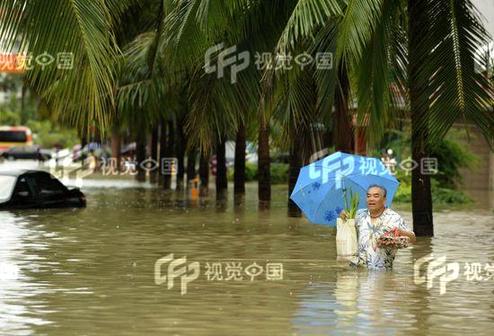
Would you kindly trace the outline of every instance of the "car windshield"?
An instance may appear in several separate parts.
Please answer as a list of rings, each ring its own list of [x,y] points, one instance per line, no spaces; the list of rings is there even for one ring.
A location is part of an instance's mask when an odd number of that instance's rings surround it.
[[[15,187],[16,177],[12,176],[0,176],[0,203],[8,201],[10,198],[14,188]]]

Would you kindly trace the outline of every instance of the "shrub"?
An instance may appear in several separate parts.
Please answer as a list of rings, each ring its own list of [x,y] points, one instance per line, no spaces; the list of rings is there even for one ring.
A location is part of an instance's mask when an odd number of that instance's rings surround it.
[[[282,184],[288,182],[288,164],[280,163],[276,163],[272,162],[270,166],[271,178],[271,184]],[[255,181],[258,177],[258,171],[256,163],[250,163],[246,162],[245,177],[246,182]],[[234,166],[229,167],[227,175],[229,181],[233,181],[234,173]]]
[[[270,168],[271,176],[271,183],[274,184],[281,184],[288,183],[288,175],[289,165],[285,163],[271,163],[271,170]]]
[[[434,204],[467,204],[472,202],[472,199],[462,191],[449,188],[441,186],[439,181],[431,177],[431,183],[432,199]],[[412,201],[411,196],[411,174],[405,176],[404,172],[399,170],[396,176],[400,182],[400,185],[395,195],[394,200],[395,202],[399,202],[408,203]]]

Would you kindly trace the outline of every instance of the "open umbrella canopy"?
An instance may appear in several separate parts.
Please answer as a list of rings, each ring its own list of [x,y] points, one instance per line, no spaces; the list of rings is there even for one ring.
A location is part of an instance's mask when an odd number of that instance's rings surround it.
[[[335,226],[339,214],[345,207],[345,194],[358,193],[360,197],[359,208],[366,208],[366,195],[368,187],[374,184],[382,186],[387,190],[386,206],[390,207],[395,193],[399,185],[398,181],[382,163],[379,159],[375,158],[349,154],[340,152],[335,153],[301,168],[296,184],[290,196],[312,223]]]

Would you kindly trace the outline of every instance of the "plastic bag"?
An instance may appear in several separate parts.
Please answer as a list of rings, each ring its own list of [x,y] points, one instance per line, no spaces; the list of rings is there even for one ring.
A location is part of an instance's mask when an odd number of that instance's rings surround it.
[[[337,218],[337,230],[336,239],[337,255],[348,257],[357,255],[357,234],[355,224],[355,219],[348,219],[344,222],[341,218]]]

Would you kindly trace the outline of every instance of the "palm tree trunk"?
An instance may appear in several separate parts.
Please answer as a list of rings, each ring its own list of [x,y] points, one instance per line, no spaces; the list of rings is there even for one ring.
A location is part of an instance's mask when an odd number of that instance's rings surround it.
[[[186,141],[184,131],[184,117],[179,117],[177,120],[177,140],[176,144],[177,162],[177,174],[176,176],[177,180],[177,184],[176,189],[179,191],[184,190],[184,186],[185,164],[185,145]]]
[[[330,129],[332,128],[327,127],[324,132],[323,139],[323,148],[328,148],[333,146],[334,142],[333,130]]]
[[[431,188],[430,175],[423,175],[421,171],[418,167],[412,170],[412,183],[411,187],[412,197],[412,205],[413,227],[417,236],[432,237],[433,235],[433,216],[432,193]],[[412,160],[419,163],[425,158],[429,157],[424,140],[425,136],[414,131],[412,131]],[[412,115],[412,130],[416,122],[417,116]]]
[[[192,149],[188,151],[187,156],[187,187],[189,187],[190,181],[192,181],[196,176],[197,175],[195,165],[196,165],[196,161],[197,151],[194,149]]]
[[[116,127],[115,126],[112,130],[111,139],[111,143],[112,159],[113,157],[112,163],[116,166],[114,167],[116,172],[120,172],[121,168],[121,137],[120,133]]]
[[[246,148],[246,135],[245,124],[241,123],[238,130],[236,135],[235,150],[234,173],[234,194],[245,194],[245,170],[246,162],[245,158]]]
[[[216,148],[216,158],[217,162],[216,173],[216,196],[217,200],[221,200],[226,198],[227,184],[227,178],[225,150],[226,141],[222,137],[222,139],[218,141]]]
[[[293,139],[290,150],[289,167],[289,175],[288,202],[288,215],[292,217],[297,217],[301,216],[301,211],[297,205],[289,198],[296,184],[297,179],[301,168],[303,164],[302,150],[301,146],[303,142],[301,138],[302,132],[293,132],[292,139]]]
[[[169,120],[168,122],[167,143],[165,155],[168,160],[172,160],[174,158],[175,154],[175,128],[173,120]],[[172,175],[168,174],[164,176],[164,189],[171,189]]]
[[[171,185],[172,177],[171,173],[167,169],[174,154],[174,142],[175,138],[174,133],[174,126],[173,121],[167,121],[163,118],[161,121],[160,150],[160,182],[163,186],[163,190],[167,190],[171,189]]]
[[[165,157],[166,150],[167,136],[167,127],[166,120],[162,118],[160,118],[159,125],[159,164],[160,170],[159,168],[158,182],[159,186],[164,184],[164,172],[163,167],[164,163],[163,160]]]
[[[88,140],[87,131],[88,130],[84,129],[81,132],[80,139],[81,137],[81,148],[83,148],[88,144]]]
[[[154,126],[152,130],[151,141],[151,147],[150,145],[151,150],[150,157],[153,161],[158,162],[159,162],[158,147],[158,130],[159,132],[158,126]],[[150,172],[150,182],[153,183],[157,183],[158,181],[158,177],[159,171],[158,167],[153,164],[152,167],[151,165],[152,169]]]
[[[145,171],[144,167],[142,166],[142,162],[144,162],[146,158],[146,138],[145,134],[141,133],[137,136],[136,143],[136,168],[137,172],[136,176],[136,180],[140,182],[145,182],[146,178]]]
[[[334,141],[335,149],[338,151],[342,151],[352,153],[354,148],[353,143],[353,135],[352,120],[349,108],[349,91],[350,87],[347,70],[343,62],[341,63],[339,69],[338,78],[339,76],[339,87],[337,87],[335,95],[335,114],[333,130]]]
[[[22,81],[21,94],[21,109],[20,113],[21,117],[21,123],[24,124],[27,122],[25,105],[26,100],[27,88],[26,81],[24,80]]]
[[[200,158],[199,168],[200,184],[200,196],[204,197],[208,195],[209,187],[208,189],[209,181],[209,157],[206,153],[201,153]]]
[[[269,127],[266,119],[263,115],[260,118],[258,138],[258,192],[259,206],[262,208],[268,207],[271,199],[271,184],[270,165],[269,142]]]
[[[421,26],[425,23],[421,20],[416,20],[424,12],[419,1],[408,0],[409,34],[409,44],[408,48],[409,56],[409,62],[408,71],[412,126],[412,159],[419,164],[423,158],[428,157],[427,144],[427,136],[426,132],[418,132],[417,127],[417,121],[428,113],[427,102],[423,100],[425,95],[420,93],[423,88],[419,76],[419,70],[422,65],[422,60],[419,59],[419,42],[422,37]],[[417,236],[433,236],[433,214],[430,176],[422,174],[420,169],[412,169],[412,205],[413,225],[414,231]]]

